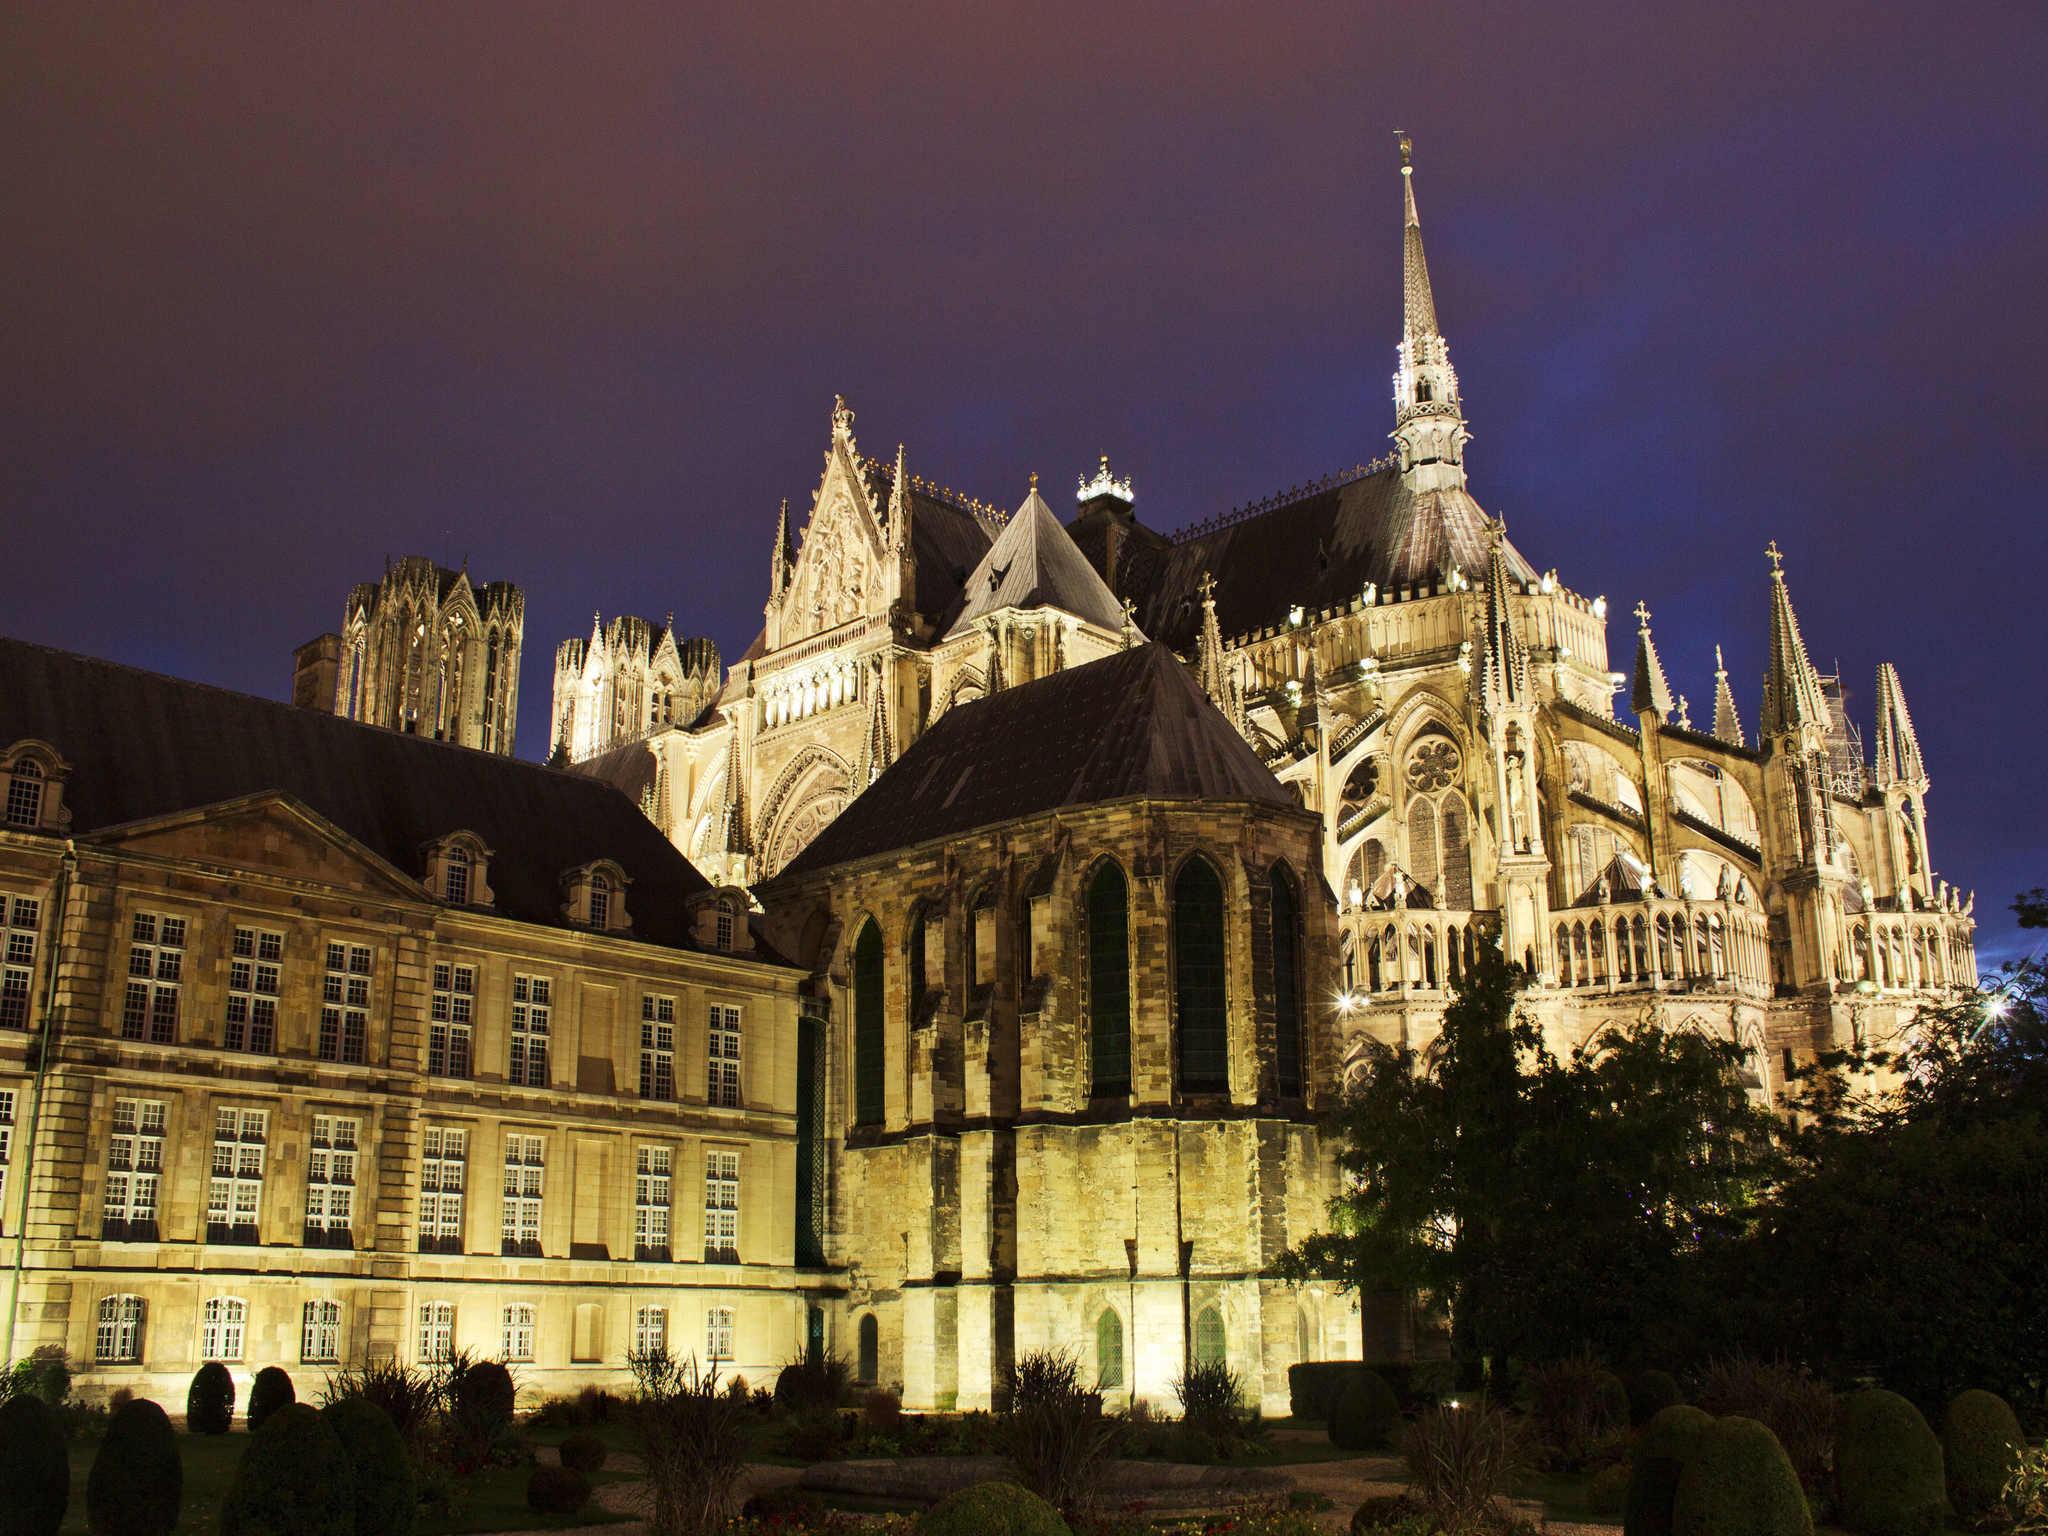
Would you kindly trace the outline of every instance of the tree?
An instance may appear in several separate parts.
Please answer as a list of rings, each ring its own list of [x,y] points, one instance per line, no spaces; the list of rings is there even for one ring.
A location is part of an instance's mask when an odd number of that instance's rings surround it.
[[[1333,1121],[1345,1191],[1332,1203],[1332,1227],[1284,1257],[1283,1275],[1336,1280],[1357,1291],[1417,1294],[1448,1316],[1454,1355],[1462,1362],[1545,1359],[1587,1349],[1617,1361],[1678,1348],[1671,1330],[1702,1311],[1688,1301],[1700,1279],[1697,1254],[1739,1236],[1745,1212],[1776,1168],[1776,1120],[1750,1099],[1737,1076],[1742,1054],[1732,1042],[1647,1027],[1602,1033],[1560,1059],[1516,1003],[1525,976],[1491,956],[1462,982],[1437,1039],[1421,1054],[1406,1046],[1376,1046]]]

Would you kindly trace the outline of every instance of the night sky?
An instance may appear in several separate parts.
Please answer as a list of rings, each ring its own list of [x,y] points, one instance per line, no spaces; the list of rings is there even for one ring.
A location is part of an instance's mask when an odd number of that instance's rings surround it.
[[[1898,663],[1932,773],[1931,844],[1938,872],[1976,892],[1984,958],[2017,950],[2010,895],[2047,879],[2042,486],[2048,479],[2048,10],[2025,4],[1018,6],[432,5],[13,5],[0,25],[0,631],[279,697],[296,643],[337,624],[348,586],[412,551],[527,590],[520,749],[543,756],[554,643],[622,610],[677,619],[736,657],[758,627],[778,499],[808,507],[838,390],[854,405],[862,448],[1009,507],[1034,469],[1061,490],[1102,451],[1135,477],[1140,518],[1170,529],[1384,452],[1400,313],[1396,127],[1411,130],[1435,292],[1473,428],[1472,489],[1536,563],[1612,603],[1611,652],[1626,666],[1630,608],[1647,599],[1673,686],[1709,715],[1713,642],[1723,642],[1753,732],[1766,626],[1766,540],[1776,537],[1815,662],[1844,668],[1866,733],[1874,664]]]

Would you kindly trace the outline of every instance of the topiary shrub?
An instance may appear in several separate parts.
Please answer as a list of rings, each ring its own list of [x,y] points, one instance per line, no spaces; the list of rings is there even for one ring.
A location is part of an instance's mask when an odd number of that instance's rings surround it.
[[[0,1490],[0,1536],[56,1536],[68,1505],[70,1478],[63,1427],[52,1407],[36,1395],[21,1392],[0,1404]]]
[[[87,1486],[88,1525],[95,1536],[169,1536],[178,1523],[182,1494],[182,1464],[175,1432],[163,1408],[145,1398],[130,1401],[111,1416],[105,1436],[91,1466]]]
[[[446,1388],[449,1411],[447,1417],[448,1439],[457,1471],[466,1473],[479,1469],[510,1449],[509,1434],[512,1428],[516,1388],[508,1368],[501,1362],[489,1360],[471,1361],[465,1355],[452,1363]]]
[[[1804,1488],[1813,1494],[1825,1491],[1835,1440],[1838,1404],[1828,1385],[1783,1362],[1765,1362],[1738,1357],[1713,1362],[1701,1373],[1694,1402],[1715,1417],[1744,1416],[1765,1424],[1780,1442]]]
[[[559,1456],[560,1464],[588,1475],[593,1474],[602,1468],[607,1458],[607,1449],[602,1441],[585,1432],[569,1435],[560,1445]]]
[[[1346,1450],[1370,1450],[1391,1446],[1400,1421],[1399,1403],[1390,1385],[1376,1372],[1360,1367],[1344,1383],[1328,1414],[1327,1436],[1333,1445]]]
[[[235,1387],[232,1376],[224,1364],[210,1360],[195,1373],[188,1389],[186,1423],[188,1432],[211,1435],[225,1434],[231,1429],[235,1397]]]
[[[2017,1416],[2004,1399],[1991,1392],[1972,1389],[1954,1397],[1945,1411],[1941,1442],[1948,1495],[1957,1513],[1973,1523],[2004,1507],[2004,1490],[2026,1442]]]
[[[1686,1461],[1674,1500],[1671,1528],[1675,1536],[1812,1536],[1812,1520],[1805,1494],[1782,1445],[1766,1426],[1753,1419],[1730,1415],[1715,1422],[1702,1436],[1695,1454]]]
[[[1288,1368],[1290,1412],[1297,1419],[1327,1421],[1337,1398],[1350,1378],[1365,1368],[1358,1361],[1318,1361],[1299,1363]]]
[[[450,1381],[450,1397],[455,1410],[491,1418],[510,1420],[514,1411],[516,1389],[507,1365],[493,1360],[484,1360],[469,1365]]]
[[[1630,1425],[1640,1429],[1666,1408],[1683,1404],[1684,1398],[1680,1385],[1672,1375],[1662,1370],[1648,1369],[1634,1374],[1625,1379]]]
[[[1876,1388],[1855,1392],[1843,1400],[1835,1452],[1836,1516],[1842,1525],[1862,1536],[1925,1536],[1942,1528],[1947,1504],[1941,1444],[1918,1410],[1902,1396]]]
[[[250,1390],[246,1411],[247,1428],[252,1434],[260,1430],[264,1424],[278,1409],[296,1402],[296,1395],[289,1375],[279,1366],[267,1366],[257,1373]]]
[[[772,1398],[776,1408],[792,1413],[837,1409],[850,1393],[852,1371],[845,1359],[827,1352],[808,1353],[786,1364],[776,1377]]]
[[[581,1471],[565,1466],[541,1464],[534,1467],[529,1476],[526,1493],[527,1506],[538,1514],[567,1515],[576,1513],[588,1502],[591,1489],[590,1481]]]
[[[1625,1536],[1671,1536],[1674,1506],[1681,1475],[1714,1423],[1712,1416],[1697,1408],[1676,1404],[1660,1411],[1649,1420],[1636,1446],[1629,1470],[1629,1479],[1622,1508]]]
[[[219,1536],[354,1536],[356,1515],[354,1476],[347,1451],[330,1423],[312,1407],[289,1401],[270,1412],[250,1439],[223,1503]]]
[[[404,1439],[388,1413],[366,1398],[348,1398],[328,1404],[319,1413],[338,1439],[348,1460],[354,1484],[354,1536],[411,1536],[418,1505],[417,1478]]]
[[[918,1536],[1071,1536],[1071,1528],[1048,1503],[1015,1484],[985,1481],[955,1493],[922,1515],[917,1526]]]

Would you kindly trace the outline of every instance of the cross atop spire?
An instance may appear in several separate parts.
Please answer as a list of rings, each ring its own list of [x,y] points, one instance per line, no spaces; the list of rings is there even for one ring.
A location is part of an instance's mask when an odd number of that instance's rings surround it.
[[[1412,140],[1404,133],[1399,135],[1403,189],[1403,330],[1399,353],[1400,367],[1395,379],[1396,426],[1393,435],[1402,472],[1415,491],[1431,491],[1463,486],[1462,448],[1469,435],[1462,416],[1457,377],[1440,330],[1424,250],[1413,185]]]
[[[1438,324],[1424,251],[1413,185],[1413,140],[1404,132],[1399,135],[1404,202],[1403,253],[1404,338],[1412,345],[1419,337],[1438,335]]]
[[[1660,724],[1675,715],[1674,699],[1653,639],[1649,622],[1650,612],[1645,602],[1639,601],[1634,611],[1639,623],[1631,703],[1639,718],[1653,718]]]
[[[1774,538],[1768,544],[1765,552],[1773,568],[1774,579],[1782,579],[1783,556]]]
[[[1643,633],[1648,633],[1650,628],[1651,611],[1645,601],[1639,600],[1633,611],[1639,622],[1639,630]]]
[[[1760,732],[1763,737],[1808,726],[1826,730],[1830,719],[1825,696],[1800,631],[1783,574],[1783,557],[1774,539],[1765,551],[1772,566],[1771,612],[1768,657]]]

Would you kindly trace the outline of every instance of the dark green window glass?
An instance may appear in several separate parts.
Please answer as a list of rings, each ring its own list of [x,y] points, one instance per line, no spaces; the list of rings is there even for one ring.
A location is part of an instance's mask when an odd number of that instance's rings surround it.
[[[1185,863],[1174,884],[1173,937],[1179,1084],[1184,1091],[1219,1091],[1228,1087],[1225,987],[1225,957],[1222,886],[1217,872],[1206,860],[1196,856]]]
[[[1221,1365],[1227,1362],[1227,1350],[1224,1326],[1219,1313],[1212,1307],[1203,1309],[1195,1318],[1193,1348],[1195,1363],[1199,1365]]]
[[[1276,1061],[1279,1091],[1287,1096],[1299,1095],[1302,1090],[1302,1022],[1300,968],[1301,942],[1299,900],[1291,874],[1282,866],[1275,865],[1270,875],[1273,983],[1276,1024]]]
[[[921,1006],[926,989],[926,967],[927,941],[925,912],[921,909],[912,917],[907,957],[908,972],[905,989],[906,1004],[910,1024],[914,1027],[923,1021]]]
[[[820,1265],[824,1263],[823,1245],[826,1175],[823,1129],[824,1112],[823,1028],[820,1020],[806,1016],[799,1019],[797,1071],[797,1147],[795,1180],[796,1258],[799,1265]]]
[[[873,1313],[862,1315],[858,1325],[856,1378],[863,1383],[873,1383],[879,1378],[879,1336],[878,1321]]]
[[[855,1120],[858,1125],[879,1125],[883,1118],[884,1092],[883,947],[879,926],[870,918],[856,942],[853,965]]]
[[[1104,862],[1087,890],[1090,1028],[1092,1055],[1092,1092],[1097,1095],[1124,1095],[1130,1089],[1130,1007],[1127,888],[1124,876],[1115,862]]]
[[[1096,1344],[1098,1360],[1097,1379],[1097,1390],[1118,1389],[1124,1387],[1124,1356],[1122,1323],[1114,1309],[1105,1309],[1098,1318],[1096,1332]]]

